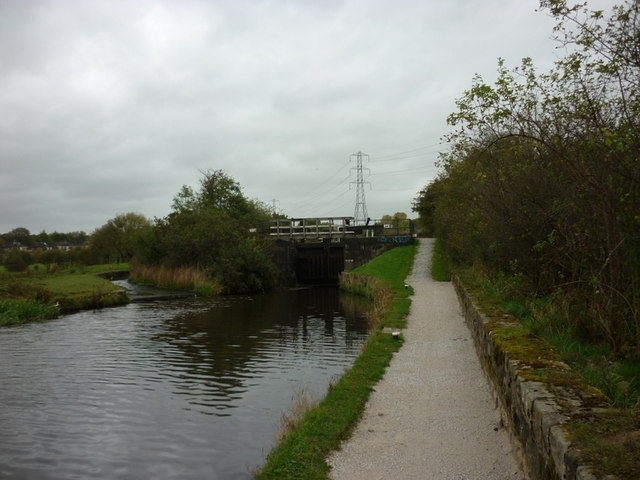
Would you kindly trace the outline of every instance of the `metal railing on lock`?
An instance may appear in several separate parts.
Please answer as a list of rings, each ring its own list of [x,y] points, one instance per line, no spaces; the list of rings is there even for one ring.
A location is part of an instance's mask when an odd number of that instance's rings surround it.
[[[353,223],[353,217],[319,217],[317,218],[299,218],[277,219],[272,220],[270,225],[269,234],[278,238],[313,239],[340,238],[355,234],[351,228]]]

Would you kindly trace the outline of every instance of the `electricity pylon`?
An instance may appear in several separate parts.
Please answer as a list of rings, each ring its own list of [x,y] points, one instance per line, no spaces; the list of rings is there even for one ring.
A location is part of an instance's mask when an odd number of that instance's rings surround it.
[[[356,183],[356,199],[354,217],[354,225],[365,225],[368,220],[367,208],[365,199],[364,184],[366,183],[370,185],[370,182],[365,182],[363,179],[363,170],[368,170],[370,175],[370,169],[362,166],[363,158],[369,161],[369,155],[364,154],[360,151],[349,156],[351,162],[355,156],[356,163],[356,167],[350,170],[356,170],[356,182],[350,182],[351,184]]]

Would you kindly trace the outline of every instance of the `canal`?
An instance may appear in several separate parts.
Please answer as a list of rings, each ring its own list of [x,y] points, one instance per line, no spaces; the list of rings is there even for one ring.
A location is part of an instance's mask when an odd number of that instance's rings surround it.
[[[34,323],[0,329],[0,479],[249,479],[273,445],[282,412],[302,388],[319,398],[325,394],[327,387],[351,365],[367,335],[361,300],[340,294],[334,286],[313,288],[262,295],[133,303],[123,307],[82,312],[43,323]]]

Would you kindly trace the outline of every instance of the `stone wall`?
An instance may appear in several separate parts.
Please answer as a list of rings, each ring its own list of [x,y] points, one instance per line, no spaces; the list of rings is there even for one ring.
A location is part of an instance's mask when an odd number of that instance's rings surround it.
[[[524,360],[500,347],[493,334],[492,325],[517,322],[511,317],[501,314],[499,319],[485,315],[473,302],[469,294],[459,280],[454,277],[454,283],[466,321],[473,334],[478,354],[484,369],[493,386],[494,392],[501,409],[503,421],[510,430],[526,469],[532,480],[597,480],[580,456],[580,452],[569,440],[564,426],[574,418],[589,419],[589,415],[607,408],[605,397],[594,389],[569,381],[545,382],[531,380],[528,373],[544,368],[545,373],[554,368],[558,371],[558,378],[566,379],[571,373],[569,367],[556,359],[540,357],[535,360],[536,365],[531,365],[531,359]]]

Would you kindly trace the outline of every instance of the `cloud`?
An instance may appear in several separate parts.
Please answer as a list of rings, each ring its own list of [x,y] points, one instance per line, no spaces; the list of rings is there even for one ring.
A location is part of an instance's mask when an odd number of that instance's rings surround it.
[[[371,190],[366,192],[370,216],[410,210],[411,198],[435,176],[439,137],[447,131],[446,117],[476,71],[492,79],[498,56],[514,64],[527,55],[546,69],[554,60],[550,18],[535,11],[536,1],[490,0],[481,4],[472,0],[384,2],[380,0],[307,1],[271,0],[220,1],[192,0],[173,1],[35,0],[16,2],[0,0],[0,204],[0,233],[22,225],[34,231],[92,231],[117,214],[134,211],[150,217],[167,215],[172,199],[183,184],[197,185],[200,170],[222,168],[239,181],[248,196],[270,203],[276,198],[279,209],[292,216],[353,214],[355,200],[349,155],[359,150],[371,155]],[[413,156],[399,153],[415,149]]]

